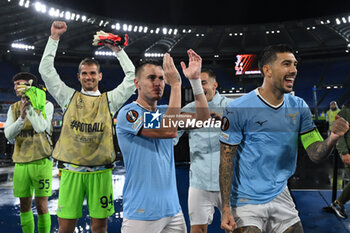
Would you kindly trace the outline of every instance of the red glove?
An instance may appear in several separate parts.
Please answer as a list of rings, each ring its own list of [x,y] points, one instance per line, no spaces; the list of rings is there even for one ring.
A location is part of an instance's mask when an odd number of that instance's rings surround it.
[[[124,38],[121,37],[117,35],[115,35],[111,33],[107,33],[103,31],[98,31],[94,36],[93,42],[92,45],[97,46],[103,45],[106,44],[110,44],[114,46],[119,46],[124,47],[128,45],[129,38],[127,34],[124,35]]]

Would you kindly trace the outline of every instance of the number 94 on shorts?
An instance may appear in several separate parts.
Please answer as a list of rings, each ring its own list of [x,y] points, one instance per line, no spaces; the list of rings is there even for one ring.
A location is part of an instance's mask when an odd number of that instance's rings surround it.
[[[102,219],[108,217],[114,213],[114,201],[113,196],[112,173],[112,169],[107,169],[95,172],[74,172],[62,169],[62,174],[60,183],[57,216],[66,219],[76,219],[82,217],[83,200],[86,198],[87,205],[90,217]]]

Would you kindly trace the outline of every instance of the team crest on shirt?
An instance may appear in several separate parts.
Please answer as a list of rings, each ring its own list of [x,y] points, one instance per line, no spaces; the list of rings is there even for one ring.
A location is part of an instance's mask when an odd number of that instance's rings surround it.
[[[126,118],[128,122],[132,123],[136,121],[138,117],[138,112],[135,111],[135,110],[131,110],[126,113]]]
[[[293,125],[297,124],[296,123],[296,118],[298,114],[298,112],[294,112],[296,113],[286,114],[286,116],[291,118],[292,120]]]
[[[221,129],[222,131],[226,131],[229,127],[229,121],[227,117],[223,117],[221,123]]]

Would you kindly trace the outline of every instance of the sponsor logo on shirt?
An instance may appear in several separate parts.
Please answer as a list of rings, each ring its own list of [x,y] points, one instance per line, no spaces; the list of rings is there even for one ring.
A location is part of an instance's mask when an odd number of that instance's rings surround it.
[[[35,133],[36,135],[37,133],[32,129],[28,130],[21,130],[21,131],[18,135],[17,137],[33,137]]]
[[[264,126],[262,125],[268,121],[269,120],[264,120],[266,121],[256,121],[255,123],[259,124],[260,126]]]
[[[70,125],[71,129],[74,129],[81,132],[86,132],[90,133],[95,132],[103,132],[104,130],[104,123],[102,122],[97,122],[89,124],[88,123],[84,123],[74,120],[72,120]]]

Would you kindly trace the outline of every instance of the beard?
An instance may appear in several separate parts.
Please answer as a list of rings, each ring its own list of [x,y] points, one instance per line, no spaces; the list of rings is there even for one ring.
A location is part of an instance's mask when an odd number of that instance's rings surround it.
[[[95,82],[91,81],[90,81],[87,83],[83,82],[81,83],[84,90],[85,89],[87,91],[94,91],[96,89],[97,85]]]
[[[85,88],[84,89],[88,91],[93,91],[95,88],[95,86],[85,86]]]

